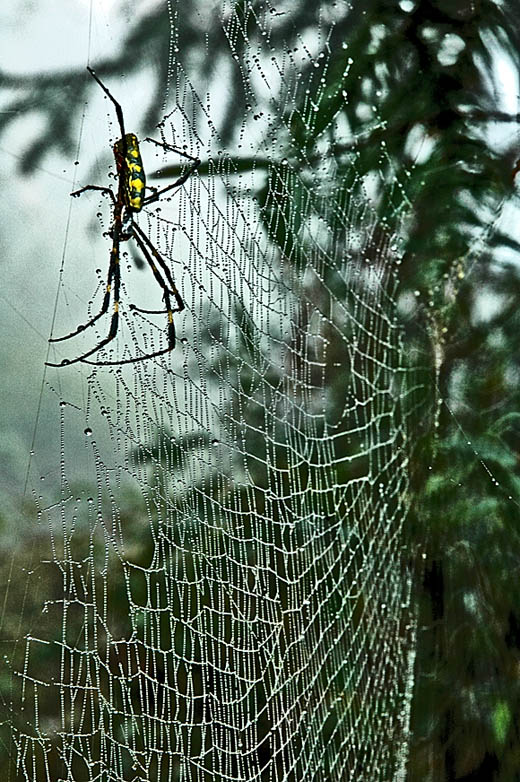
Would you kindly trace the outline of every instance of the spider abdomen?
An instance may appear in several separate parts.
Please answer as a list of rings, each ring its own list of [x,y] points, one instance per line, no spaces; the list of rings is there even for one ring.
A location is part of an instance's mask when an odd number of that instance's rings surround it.
[[[114,146],[114,153],[118,170],[118,174],[122,176],[121,180],[123,191],[123,200],[126,207],[133,211],[137,212],[142,209],[145,195],[146,181],[143,165],[137,138],[135,134],[130,133],[125,135],[124,139],[117,141]]]

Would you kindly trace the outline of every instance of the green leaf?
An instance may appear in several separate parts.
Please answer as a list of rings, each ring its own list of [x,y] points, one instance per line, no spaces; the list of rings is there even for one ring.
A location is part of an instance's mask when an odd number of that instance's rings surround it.
[[[496,740],[499,745],[503,745],[506,739],[511,721],[511,712],[508,703],[503,700],[499,700],[495,706],[492,717],[493,732]]]

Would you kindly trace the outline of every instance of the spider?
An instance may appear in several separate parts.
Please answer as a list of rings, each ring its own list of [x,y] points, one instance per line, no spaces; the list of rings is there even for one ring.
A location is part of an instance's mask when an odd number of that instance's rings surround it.
[[[86,68],[114,105],[122,137],[115,143],[113,149],[116,162],[118,181],[117,196],[110,187],[88,185],[70,194],[76,197],[87,191],[94,190],[110,196],[113,208],[111,228],[109,232],[112,242],[105,295],[99,312],[86,323],[79,326],[73,331],[61,337],[51,338],[48,342],[57,342],[70,339],[90,327],[108,311],[111,297],[113,292],[113,311],[108,335],[93,348],[73,359],[65,359],[58,363],[45,362],[49,366],[58,367],[80,362],[97,365],[119,365],[146,360],[173,350],[175,346],[174,312],[181,312],[184,308],[184,303],[166,263],[147,236],[134,221],[134,215],[169,191],[182,185],[199,166],[200,160],[175,147],[148,137],[144,141],[153,143],[167,150],[176,152],[191,162],[189,168],[173,183],[161,189],[147,187],[153,193],[147,196],[145,175],[136,134],[125,133],[124,120],[121,106],[91,68]],[[131,304],[129,309],[150,314],[167,314],[167,324],[168,344],[166,348],[129,359],[110,361],[87,360],[112,340],[118,332],[121,275],[120,268],[120,242],[134,239],[162,290],[165,310],[145,310]],[[176,307],[172,307],[171,296],[175,299]]]

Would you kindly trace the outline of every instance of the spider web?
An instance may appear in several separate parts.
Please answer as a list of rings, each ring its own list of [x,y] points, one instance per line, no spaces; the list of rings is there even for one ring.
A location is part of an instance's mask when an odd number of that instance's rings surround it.
[[[140,225],[170,265],[187,309],[176,321],[178,344],[173,354],[129,367],[74,369],[83,379],[78,395],[63,397],[52,380],[60,405],[60,488],[52,502],[34,492],[41,525],[23,590],[23,620],[30,633],[11,627],[13,643],[3,661],[12,685],[8,724],[14,776],[26,780],[384,780],[404,778],[415,634],[406,531],[409,483],[409,427],[418,415],[396,312],[400,220],[386,229],[356,166],[355,139],[333,121],[316,139],[319,156],[303,155],[292,138],[295,117],[309,129],[322,98],[300,75],[310,61],[321,74],[327,71],[326,44],[335,23],[324,16],[320,28],[279,51],[269,43],[278,15],[222,4],[217,16],[248,97],[232,151],[225,148],[217,128],[226,63],[219,63],[207,92],[175,60],[176,36],[182,21],[175,4],[169,6],[172,34],[170,101],[175,108],[163,125],[164,138],[206,161],[208,167],[170,198],[139,217]],[[126,310],[121,332],[102,355],[110,360],[164,347],[166,319]],[[82,481],[75,472],[72,437],[84,436]],[[349,177],[338,177],[337,147],[348,147]],[[124,294],[130,302],[136,270],[128,264]],[[106,324],[96,324],[96,338],[103,338]],[[21,600],[21,592],[12,588],[8,599]],[[172,162],[161,154],[158,168]]]

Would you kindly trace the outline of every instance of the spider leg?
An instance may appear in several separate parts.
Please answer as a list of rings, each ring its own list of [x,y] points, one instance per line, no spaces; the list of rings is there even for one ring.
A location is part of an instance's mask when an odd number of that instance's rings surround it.
[[[50,338],[48,342],[57,342],[69,339],[79,334],[91,326],[108,311],[112,287],[112,280],[116,278],[117,298],[119,294],[120,273],[119,268],[119,238],[113,240],[113,244],[111,252],[110,261],[104,298],[99,312],[86,323],[79,326],[73,331],[63,336],[56,338]]]
[[[134,224],[134,237],[145,258],[150,266],[156,280],[162,289],[165,306],[165,310],[157,312],[166,312],[168,317],[168,344],[166,348],[129,359],[109,361],[91,361],[87,359],[110,342],[117,335],[119,315],[120,275],[119,252],[119,232],[114,240],[111,256],[111,263],[109,271],[109,280],[105,297],[101,310],[89,323],[67,336],[58,339],[63,339],[76,334],[92,324],[108,310],[111,290],[111,280],[114,279],[114,308],[108,336],[92,349],[71,361],[66,359],[59,363],[46,362],[48,366],[60,367],[79,362],[102,366],[119,365],[139,362],[171,352],[175,348],[176,340],[173,313],[184,310],[184,303],[173,281],[171,273],[166,264],[145,234]],[[168,288],[152,258],[151,254],[155,257],[172,288]],[[177,309],[172,309],[170,294],[174,296],[177,303]],[[132,309],[139,309],[132,305]],[[51,341],[60,341],[56,339]]]
[[[202,161],[198,158],[192,156],[180,149],[168,144],[165,142],[160,142],[147,136],[144,141],[150,142],[169,151],[175,152],[181,155],[191,161],[191,165],[186,172],[179,177],[175,182],[159,190],[152,188],[156,191],[149,197],[144,199],[143,205],[145,206],[158,200],[164,193],[181,186],[195,171]]]
[[[173,151],[190,160],[194,163],[200,164],[200,159],[196,157],[191,155],[183,150],[179,148],[169,144],[167,142],[159,141],[150,137],[146,137],[142,142],[148,142],[153,143],[157,146],[161,147],[169,151]]]
[[[128,359],[109,361],[92,361],[84,360],[83,356],[80,360],[88,364],[106,366],[136,363],[150,359],[171,352],[175,346],[175,331],[173,319],[173,311],[171,308],[170,296],[168,291],[165,287],[164,292],[164,297],[166,306],[166,310],[168,314],[168,346],[160,350],[140,356]]]
[[[148,237],[139,227],[135,222],[133,226],[134,232],[134,237],[142,252],[145,258],[149,264],[157,280],[164,291],[166,287],[161,279],[159,279],[157,269],[153,261],[150,256],[151,253],[163,271],[170,286],[169,292],[174,295],[177,305],[176,312],[181,312],[185,307],[183,300],[175,284],[170,270],[165,262]],[[132,309],[144,312],[146,310],[141,310],[135,306],[131,306]],[[153,314],[161,311],[146,311]]]
[[[118,327],[119,311],[120,281],[121,283],[119,256],[119,246],[120,242],[118,233],[116,232],[113,243],[111,254],[107,286],[103,303],[100,312],[86,324],[63,337],[50,339],[51,342],[61,341],[74,336],[95,323],[108,309],[112,287],[112,279],[114,282],[114,308],[109,331],[108,336],[92,349],[73,360],[65,359],[58,363],[44,362],[49,366],[60,367],[82,361],[89,356],[96,352],[110,342],[116,335]]]
[[[78,190],[73,192],[70,194],[72,197],[76,197],[83,193],[83,192],[91,190],[100,191],[104,193],[108,193],[111,197],[114,204],[116,203],[116,198],[111,188],[93,185],[88,185]]]
[[[174,348],[168,347],[155,352],[145,354],[142,356],[126,359],[110,361],[91,361],[82,359],[83,363],[98,366],[119,366],[119,365],[136,363],[169,353]]]
[[[140,308],[134,305],[129,305],[132,310],[149,314],[164,314],[165,311],[168,316],[168,350],[173,350],[176,342],[173,315],[174,312],[181,312],[185,306],[183,301],[172,279],[171,274],[164,261],[144,233],[139,230],[139,233],[134,233],[134,237],[146,260],[150,266],[156,280],[163,290],[163,297],[165,304],[165,310],[148,310]],[[147,243],[155,257],[158,261],[164,270],[172,289],[170,291],[162,278],[147,248]],[[170,294],[173,294],[177,303],[177,309],[172,309]],[[134,230],[138,227],[134,223]],[[159,353],[151,355],[161,355]]]
[[[108,311],[111,291],[111,285],[114,274],[114,268],[119,258],[119,248],[114,241],[111,253],[107,282],[105,290],[105,294],[100,311],[92,318],[88,322],[77,327],[77,329],[61,337],[55,338],[50,338],[48,342],[56,342],[66,340],[75,336],[94,324],[98,319]],[[113,191],[109,188],[101,187],[93,185],[89,185],[78,191],[73,192],[71,195],[76,196],[87,190],[97,190],[110,193],[115,204],[117,202]]]
[[[121,138],[124,139],[125,137],[124,119],[121,105],[118,102],[98,77],[95,72],[87,65],[87,69],[91,75],[96,81],[103,90],[107,96],[113,103],[116,111],[121,133]]]

